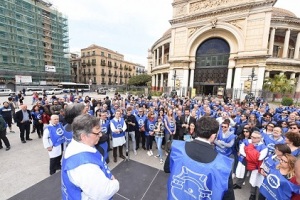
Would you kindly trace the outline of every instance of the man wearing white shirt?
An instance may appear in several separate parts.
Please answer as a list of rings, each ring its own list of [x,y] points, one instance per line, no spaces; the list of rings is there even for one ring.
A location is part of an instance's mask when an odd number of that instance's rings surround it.
[[[106,164],[101,154],[94,147],[98,142],[102,134],[98,118],[85,114],[86,115],[81,115],[75,118],[72,125],[73,133],[73,139],[66,149],[63,160],[62,169],[62,200],[72,199],[91,200],[89,199],[98,200],[104,200],[111,199],[115,193],[119,190],[119,181],[114,178]]]
[[[56,171],[61,169],[61,165],[60,163],[62,156],[62,143],[64,142],[61,137],[61,133],[63,133],[63,131],[62,127],[59,122],[59,116],[57,115],[52,115],[49,124],[44,130],[43,137],[43,142],[44,148],[48,150],[49,158],[50,156],[50,175],[53,175]]]

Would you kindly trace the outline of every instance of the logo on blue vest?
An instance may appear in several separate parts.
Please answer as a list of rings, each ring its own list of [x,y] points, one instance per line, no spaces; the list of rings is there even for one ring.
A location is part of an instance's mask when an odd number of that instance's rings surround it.
[[[120,124],[118,124],[117,127],[118,130],[123,131],[123,126]]]
[[[140,126],[144,125],[144,123],[143,119],[139,119],[138,123]]]
[[[203,174],[196,173],[187,168],[188,167],[183,166],[181,171],[178,175],[174,175],[171,184],[171,193],[173,198],[177,200],[181,200],[183,196],[186,197],[190,197],[187,199],[202,199],[211,200],[212,192],[212,191],[208,189],[207,184],[207,175]]]
[[[105,134],[107,133],[107,127],[101,127],[101,132]]]
[[[175,127],[175,125],[173,121],[172,121],[169,123],[171,128]]]
[[[268,184],[273,188],[276,189],[280,186],[280,180],[277,176],[273,174],[269,174],[267,177]]]
[[[60,136],[63,135],[64,131],[60,128],[59,127],[56,131],[56,134]]]
[[[151,131],[155,129],[155,125],[153,124],[149,124],[149,128]]]

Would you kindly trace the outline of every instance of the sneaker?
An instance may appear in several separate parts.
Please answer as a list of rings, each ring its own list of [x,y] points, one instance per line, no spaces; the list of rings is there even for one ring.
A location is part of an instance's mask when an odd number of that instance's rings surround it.
[[[6,151],[10,150],[10,147],[6,147]]]
[[[147,152],[148,156],[152,156],[151,155],[150,151]]]
[[[137,155],[137,151],[135,149],[134,154],[135,155]]]
[[[11,130],[10,133],[15,133],[15,132]]]
[[[153,154],[152,149],[151,151],[150,149],[151,157]]]
[[[160,159],[160,164],[163,164],[164,163],[163,159]]]
[[[0,149],[3,149],[2,145],[1,147],[0,145]]]
[[[156,158],[157,158],[161,157],[158,155],[153,156]]]

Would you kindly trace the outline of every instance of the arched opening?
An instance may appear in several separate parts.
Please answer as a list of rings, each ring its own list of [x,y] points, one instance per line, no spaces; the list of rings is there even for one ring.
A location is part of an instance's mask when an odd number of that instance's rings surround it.
[[[203,42],[198,48],[196,52],[196,59],[194,81],[194,85],[197,94],[213,95],[217,94],[218,89],[226,87],[230,50],[229,44],[224,40],[220,38],[212,38]]]

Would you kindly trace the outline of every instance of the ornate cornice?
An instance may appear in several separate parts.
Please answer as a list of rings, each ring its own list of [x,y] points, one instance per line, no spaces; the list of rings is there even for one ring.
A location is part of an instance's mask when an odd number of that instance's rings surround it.
[[[271,22],[278,22],[291,23],[300,24],[300,20],[299,18],[287,17],[272,17],[271,20]]]
[[[183,17],[177,18],[170,20],[171,25],[189,21],[192,21],[209,17],[215,17],[218,15],[223,15],[228,13],[232,14],[234,10],[236,13],[240,13],[243,10],[247,10],[251,8],[263,6],[262,5],[274,4],[274,0],[265,0],[267,1],[255,2],[251,2],[245,3],[241,5],[237,5],[231,6],[224,8],[220,8],[216,7],[216,10],[210,10],[205,12],[205,8],[202,12],[190,14],[189,16],[185,16]],[[215,1],[222,1],[220,0],[216,0],[212,1],[208,0],[204,2],[209,2],[213,5]],[[237,0],[227,0],[230,1],[239,1]]]

